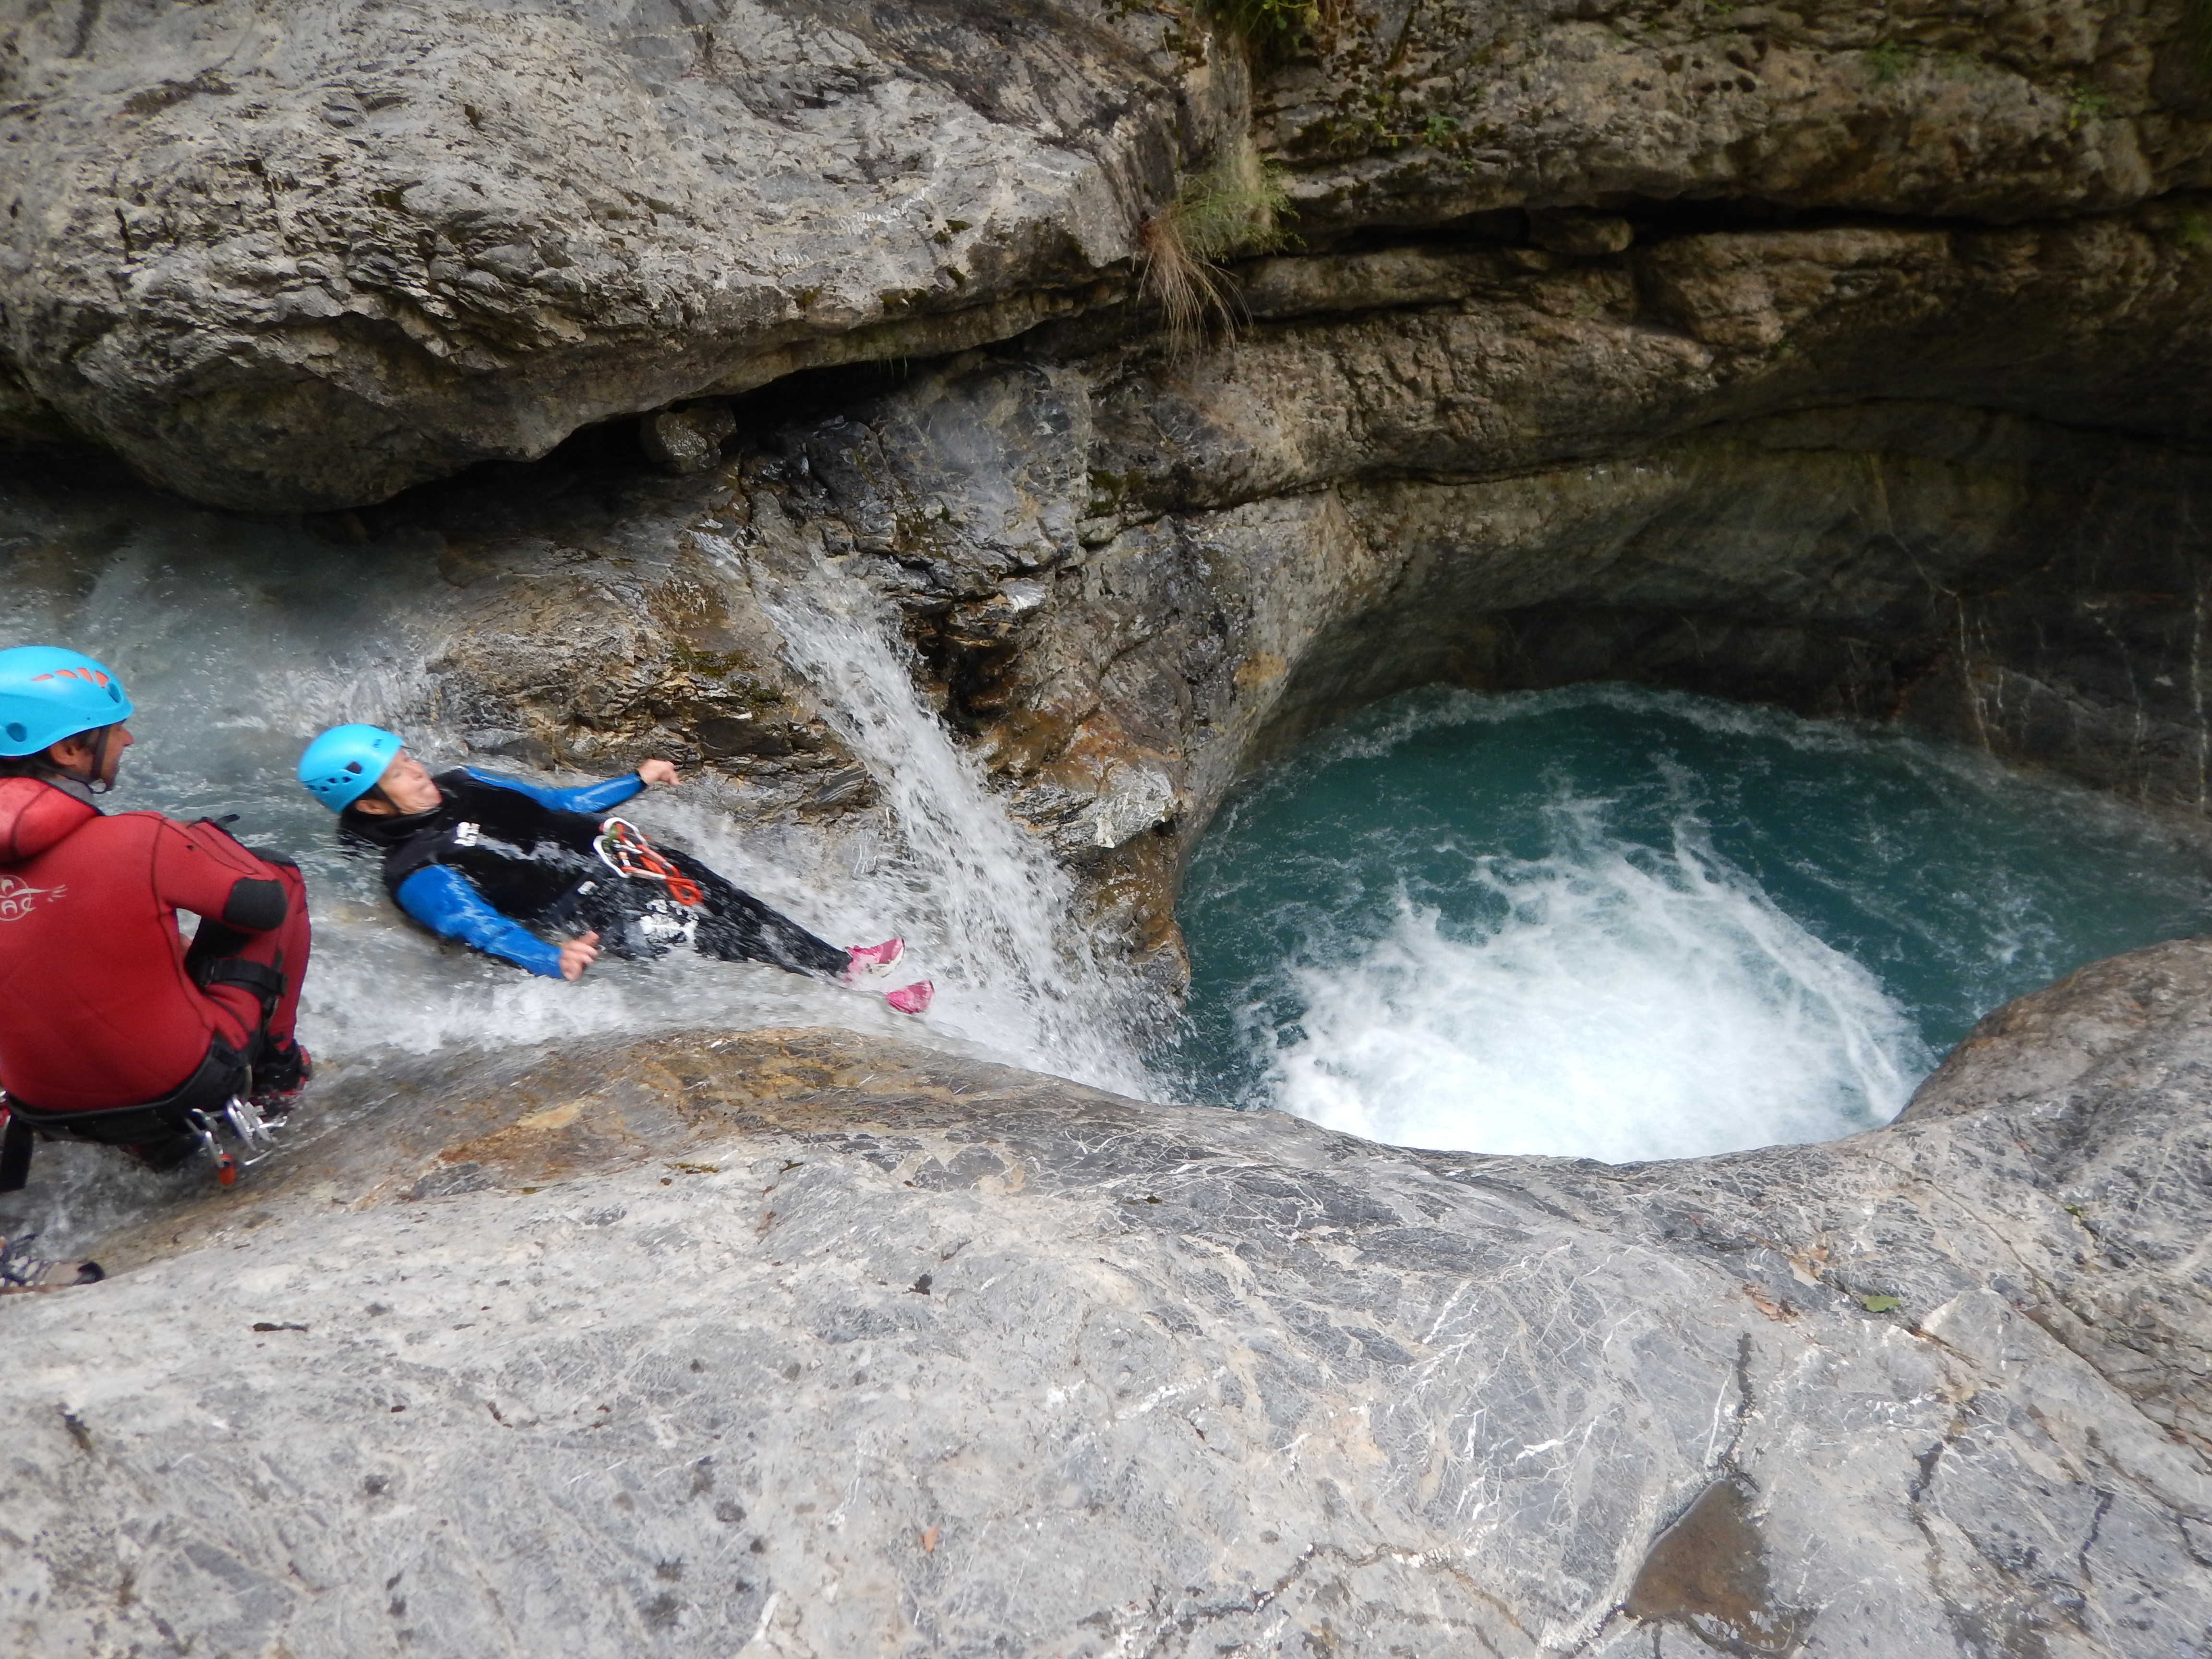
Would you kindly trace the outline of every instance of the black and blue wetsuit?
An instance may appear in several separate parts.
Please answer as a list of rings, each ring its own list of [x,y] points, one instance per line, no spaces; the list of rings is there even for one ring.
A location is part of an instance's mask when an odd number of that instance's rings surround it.
[[[539,975],[559,977],[559,949],[532,927],[574,934],[597,930],[602,951],[617,957],[659,956],[678,942],[722,959],[756,961],[819,976],[841,975],[850,964],[848,952],[811,934],[688,855],[664,848],[653,850],[697,891],[696,903],[678,902],[665,882],[619,875],[596,851],[608,813],[645,787],[635,774],[576,789],[550,789],[463,767],[435,776],[441,804],[429,811],[398,817],[346,813],[346,833],[383,850],[383,880],[396,902],[412,918],[436,933]]]

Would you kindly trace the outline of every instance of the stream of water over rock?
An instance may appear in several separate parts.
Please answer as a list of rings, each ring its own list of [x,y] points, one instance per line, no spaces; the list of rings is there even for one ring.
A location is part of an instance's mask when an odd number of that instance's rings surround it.
[[[1182,1042],[1161,1060],[1188,1098],[1276,1108],[1397,1145],[1628,1160],[1829,1139],[1885,1122],[1979,1015],[2090,960],[2212,927],[2212,886],[2201,844],[2106,796],[1894,730],[1840,726],[1702,698],[1602,685],[1491,698],[1441,690],[1410,694],[1360,713],[1255,779],[1224,809],[1194,858],[1180,908],[1195,975]]]

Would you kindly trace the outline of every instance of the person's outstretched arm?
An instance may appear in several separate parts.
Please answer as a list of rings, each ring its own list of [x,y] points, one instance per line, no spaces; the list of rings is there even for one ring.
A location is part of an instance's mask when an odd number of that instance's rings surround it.
[[[599,783],[567,789],[554,789],[466,767],[465,773],[477,781],[518,793],[550,810],[597,816],[635,796],[646,787],[646,781],[637,771]]]
[[[465,875],[447,866],[430,864],[415,872],[400,883],[394,896],[408,915],[445,938],[456,939],[491,956],[546,977],[564,978],[561,949],[538,937],[492,906]]]

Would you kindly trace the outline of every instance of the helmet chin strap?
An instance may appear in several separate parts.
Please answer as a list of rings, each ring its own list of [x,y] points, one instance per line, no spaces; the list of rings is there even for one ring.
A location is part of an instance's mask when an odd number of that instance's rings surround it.
[[[111,725],[100,727],[92,761],[91,775],[87,781],[88,787],[92,793],[104,794],[111,791],[113,786],[112,780],[105,776],[106,758],[114,727]]]
[[[102,777],[114,726],[111,725],[97,728],[88,773],[80,775],[71,771],[70,775],[83,784],[88,793],[104,794],[112,790],[112,781]]]

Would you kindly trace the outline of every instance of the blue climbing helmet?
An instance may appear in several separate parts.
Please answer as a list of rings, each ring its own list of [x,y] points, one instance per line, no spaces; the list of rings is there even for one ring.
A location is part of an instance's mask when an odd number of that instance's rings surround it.
[[[134,710],[119,679],[95,659],[60,647],[25,646],[0,651],[0,757],[33,755],[66,738],[129,720]]]
[[[386,729],[362,724],[349,724],[326,730],[309,744],[298,763],[297,775],[301,784],[333,812],[342,811],[375,786],[403,745],[398,737]]]

